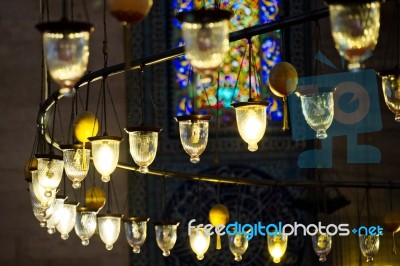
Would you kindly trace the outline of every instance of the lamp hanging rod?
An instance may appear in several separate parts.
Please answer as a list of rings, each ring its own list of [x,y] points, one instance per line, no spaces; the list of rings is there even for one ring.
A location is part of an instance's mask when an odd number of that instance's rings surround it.
[[[140,69],[141,66],[148,66],[174,59],[181,56],[185,53],[183,45],[182,47],[175,48],[152,55],[131,61],[131,66],[127,69],[125,63],[116,64],[87,74],[80,79],[75,86],[77,88],[83,86],[89,82],[98,80],[104,77],[123,73],[127,71]],[[318,20],[329,16],[329,8],[322,8],[301,14],[281,19],[282,20],[257,25],[237,31],[233,32],[229,34],[229,41],[232,42],[244,39],[248,39],[254,36],[302,24],[306,22]],[[51,108],[54,103],[55,99],[59,99],[63,97],[56,91],[48,98],[42,104],[38,114],[37,122],[39,126],[43,121],[43,117],[47,111]]]
[[[324,181],[302,180],[283,180],[261,179],[238,178],[230,176],[231,177],[220,177],[208,175],[194,175],[193,173],[189,173],[155,170],[149,169],[148,174],[177,179],[191,181],[197,181],[215,183],[219,183],[237,185],[246,185],[264,187],[292,187],[321,188],[326,188],[330,187],[337,188],[360,188],[383,189],[400,189],[400,183],[384,182],[369,182],[347,181]],[[118,163],[117,167],[123,169],[133,171],[138,171],[138,167],[122,163]]]

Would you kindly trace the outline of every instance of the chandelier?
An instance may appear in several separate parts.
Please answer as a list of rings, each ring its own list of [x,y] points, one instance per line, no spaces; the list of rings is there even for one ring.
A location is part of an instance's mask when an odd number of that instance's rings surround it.
[[[96,229],[107,250],[111,250],[118,238],[123,220],[126,239],[134,252],[138,254],[146,239],[148,218],[135,218],[122,219],[122,215],[109,212],[98,215],[98,211],[87,207],[77,208],[78,204],[64,202],[60,216],[55,210],[57,204],[62,205],[55,196],[64,170],[76,189],[80,188],[89,169],[91,153],[94,165],[104,182],[110,181],[110,176],[118,166],[120,145],[123,137],[108,136],[106,129],[102,136],[96,136],[97,129],[87,133],[83,133],[83,137],[75,136],[80,143],[75,146],[63,146],[63,157],[52,154],[37,154],[38,166],[32,173],[31,200],[35,215],[41,224],[47,223],[50,228],[54,226],[61,234],[62,239],[67,239],[73,228],[84,245],[89,245],[89,239],[95,234]],[[178,14],[177,16],[182,22],[186,53],[195,70],[204,75],[208,75],[219,68],[225,57],[229,41],[228,26],[231,13],[217,9],[213,10],[202,10]],[[235,35],[247,39],[249,44],[249,96],[247,102],[239,102],[231,104],[235,109],[239,134],[248,145],[248,151],[257,151],[259,142],[264,136],[267,125],[266,110],[268,103],[263,101],[255,101],[252,97],[252,82],[256,75],[252,70],[252,44],[251,37],[260,33],[244,31]],[[63,78],[61,74],[51,70],[52,66],[51,57],[46,58],[53,78],[62,88],[59,93],[61,98],[79,88],[83,83],[78,81],[86,70],[88,51],[89,30],[74,32],[68,29],[61,33],[53,32],[44,38],[45,44],[57,43],[57,61],[69,59],[72,42],[82,42],[82,55],[72,55],[79,58],[77,70],[71,77]],[[162,128],[148,127],[141,123],[140,127],[128,127],[130,152],[134,161],[139,167],[125,167],[143,173],[160,173],[147,167],[155,160],[158,142],[158,135]],[[197,163],[207,144],[210,116],[193,114],[178,118],[181,141],[185,151],[191,156],[191,162]],[[155,224],[156,241],[164,256],[169,256],[177,241],[177,229],[180,222],[160,222]],[[288,240],[286,234],[268,237],[268,250],[275,263],[279,263],[286,251]],[[199,228],[199,232],[189,239],[190,245],[199,260],[203,259],[210,243],[210,237],[204,232],[204,228]],[[229,237],[229,248],[236,261],[240,261],[248,246],[248,242],[244,234],[236,234]],[[377,250],[379,246],[379,239],[368,240],[360,238],[360,248],[367,258],[376,255],[370,250]],[[329,240],[325,250],[316,243],[314,249],[322,261],[329,254],[331,244]],[[146,6],[140,15],[144,18],[151,7],[152,1],[142,1]],[[123,5],[117,1],[109,1],[114,3],[113,13],[121,15],[119,8]],[[97,114],[91,120],[94,128],[106,128],[106,125],[98,125]],[[103,93],[105,93],[105,72],[118,70],[109,70],[106,63],[103,74]],[[50,109],[49,103],[45,103],[40,111],[39,116]],[[227,209],[222,218],[224,224],[228,224],[229,216]],[[309,16],[315,19],[326,14],[317,12]],[[146,60],[157,60],[153,58],[143,58],[140,66],[146,65]],[[50,31],[43,26],[38,26],[46,34]],[[138,15],[134,14],[122,15],[126,17]],[[322,138],[323,134],[317,130],[317,134]],[[91,148],[85,146],[89,141]],[[262,25],[255,30],[262,30]],[[127,23],[129,19],[121,19]],[[216,179],[212,181],[219,181],[225,179]],[[101,117],[105,118],[105,112]]]

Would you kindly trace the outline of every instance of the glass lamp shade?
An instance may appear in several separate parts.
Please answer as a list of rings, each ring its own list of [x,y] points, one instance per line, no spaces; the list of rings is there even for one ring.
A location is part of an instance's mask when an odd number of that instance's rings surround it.
[[[79,207],[81,208],[77,208],[77,211],[75,225],[75,231],[77,235],[82,241],[82,245],[86,246],[89,245],[89,239],[92,237],[96,230],[97,224],[97,215],[96,211],[91,210],[85,207]]]
[[[379,235],[359,235],[359,243],[361,251],[364,257],[366,257],[366,262],[373,262],[374,258],[374,256],[378,253],[379,249],[379,243],[380,245],[379,239]]]
[[[113,245],[117,240],[119,236],[120,232],[121,224],[121,215],[115,214],[105,214],[101,215],[97,215],[97,219],[99,234],[102,241],[104,243],[107,250],[112,250],[113,246]]]
[[[198,72],[209,73],[220,67],[224,60],[229,49],[229,21],[233,14],[232,12],[226,10],[208,9],[200,9],[202,10],[183,11],[177,14],[177,18],[182,24],[182,34],[185,44],[186,55],[191,64]]]
[[[319,257],[319,261],[321,262],[325,262],[326,260],[327,255],[330,253],[332,245],[332,238],[330,235],[317,233],[317,234],[312,236],[312,243],[314,251]]]
[[[191,233],[189,237],[190,239],[190,244],[191,248],[196,255],[198,260],[202,260],[204,259],[204,255],[207,251],[209,247],[210,243],[210,235],[205,232],[203,227],[199,227],[195,228],[191,228]]]
[[[135,162],[139,167],[139,172],[144,173],[148,173],[148,167],[154,160],[157,152],[158,142],[158,135],[162,128],[152,127],[143,127],[137,127],[127,128],[126,131],[129,135],[130,154]]]
[[[389,110],[395,114],[395,120],[396,122],[400,122],[400,71],[398,69],[394,70],[381,72],[378,74],[381,76],[382,82],[382,88],[385,101],[386,104],[389,109]]]
[[[332,123],[334,115],[334,103],[333,92],[326,92],[321,94],[307,95],[300,95],[301,101],[302,112],[308,125],[316,132],[316,137],[319,139],[325,139],[327,136],[326,130],[329,128]]]
[[[130,217],[131,218],[124,219],[124,223],[125,231],[126,238],[134,253],[140,253],[140,248],[144,243],[146,239],[147,233],[147,223],[149,219],[148,218],[144,218]]]
[[[40,227],[46,227],[47,220],[48,220],[52,213],[53,209],[50,207],[46,209],[43,209],[42,206],[41,202],[38,200],[34,192],[33,185],[33,184],[30,180],[29,185],[29,189],[31,202],[34,215],[39,222],[40,223]]]
[[[282,257],[286,251],[288,242],[288,236],[283,234],[279,234],[275,236],[268,235],[267,237],[268,245],[268,250],[273,259],[274,264],[275,263],[280,263]]]
[[[63,172],[64,164],[62,156],[50,155],[35,155],[38,160],[38,180],[40,185],[46,190],[45,195],[47,197],[51,197],[53,194],[53,190],[57,188],[61,181]]]
[[[190,161],[193,163],[198,163],[200,160],[199,156],[203,153],[207,145],[208,140],[208,136],[210,115],[185,115],[174,118],[179,122],[179,129],[181,142],[184,149],[190,156]]]
[[[65,172],[67,176],[73,183],[72,185],[75,190],[81,187],[81,182],[86,176],[88,172],[90,163],[90,149],[84,148],[82,144],[77,144],[75,145],[62,145],[60,149],[63,149],[63,155]]]
[[[137,23],[142,21],[148,14],[153,4],[153,0],[137,0],[133,1],[129,0],[108,0],[110,12],[115,18],[121,22],[126,23]]]
[[[229,245],[230,250],[231,252],[234,256],[235,261],[241,261],[242,259],[243,254],[245,253],[248,247],[248,243],[247,236],[244,234],[237,233],[234,235],[228,235]]]
[[[168,256],[170,255],[170,251],[174,246],[176,242],[177,238],[177,228],[180,224],[178,223],[158,222],[160,223],[155,223],[155,227],[156,239],[158,247],[163,251],[163,256],[167,257]]]
[[[266,130],[267,122],[266,107],[267,109],[268,103],[266,102],[244,102],[242,103],[236,103],[231,105],[235,108],[237,125],[239,133],[241,137],[248,145],[248,150],[253,152],[258,149],[258,143],[262,138]]]
[[[380,1],[344,1],[333,0],[327,1],[329,5],[331,30],[335,45],[336,48],[342,57],[343,57],[349,62],[348,66],[349,70],[356,70],[360,68],[362,62],[371,55],[378,41],[380,25]]]
[[[38,201],[39,201],[40,205],[39,207],[44,211],[52,204],[56,196],[56,194],[57,190],[55,189],[51,190],[51,195],[50,197],[46,196],[46,189],[40,185],[38,175],[38,170],[34,170],[33,172],[32,170],[32,184],[33,192]]]
[[[66,197],[62,196],[57,196],[53,203],[52,202],[52,207],[53,209],[52,214],[47,221],[47,232],[50,234],[54,234],[56,231],[56,227],[60,221],[62,217],[64,204]]]
[[[111,173],[115,170],[119,159],[119,155],[120,143],[122,140],[122,138],[113,136],[99,136],[97,137],[92,137],[88,138],[92,146],[92,150],[93,162],[96,169],[101,175],[101,180],[104,182],[109,182]]]
[[[62,19],[61,21],[38,24],[36,27],[43,35],[44,52],[48,70],[52,78],[60,87],[60,94],[71,94],[75,91],[73,88],[75,84],[83,75],[87,69],[89,54],[89,37],[90,33],[93,29],[92,25],[88,23],[78,22],[72,22]]]
[[[68,239],[70,231],[74,228],[75,223],[76,219],[76,213],[77,205],[79,204],[73,203],[64,203],[64,207],[62,209],[61,214],[61,218],[59,222],[56,226],[56,229],[60,232],[62,240],[63,239],[64,240]]]

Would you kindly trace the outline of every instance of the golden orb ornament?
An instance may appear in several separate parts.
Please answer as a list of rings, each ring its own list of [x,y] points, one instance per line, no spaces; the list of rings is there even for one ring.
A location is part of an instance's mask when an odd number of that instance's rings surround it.
[[[227,225],[227,224],[229,220],[229,211],[226,206],[225,206],[221,204],[215,204],[211,209],[209,213],[209,221],[210,221],[212,225],[217,226],[215,227],[222,225]],[[216,249],[221,249],[221,240],[219,235],[217,235]]]
[[[385,229],[392,233],[396,233],[400,231],[400,213],[398,212],[392,211],[388,211],[390,212],[386,212],[384,218],[384,225]]]
[[[99,187],[92,187],[87,190],[85,194],[85,200],[86,204],[85,206],[89,209],[98,211],[99,210],[105,205],[106,201],[106,195],[104,191]]]
[[[99,128],[99,124],[97,119],[93,113],[86,111],[81,113],[76,117],[74,125],[74,130],[75,136],[80,142],[84,143],[89,142],[88,138],[91,137],[96,136],[98,132]]]
[[[296,70],[293,65],[287,62],[279,62],[270,70],[269,77],[269,86],[273,94],[279,97],[283,98],[284,108],[284,113],[283,130],[285,131],[289,129],[288,122],[288,116],[287,97],[295,91],[298,83],[298,75]]]

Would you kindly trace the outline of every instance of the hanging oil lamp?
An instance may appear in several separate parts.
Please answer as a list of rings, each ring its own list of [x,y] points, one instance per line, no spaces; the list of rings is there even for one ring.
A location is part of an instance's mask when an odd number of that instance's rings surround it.
[[[191,65],[194,67],[195,71],[209,76],[218,69],[223,62],[229,49],[229,23],[230,19],[233,15],[233,12],[226,10],[221,10],[217,4],[215,9],[205,9],[204,7],[200,9],[188,11],[181,11],[176,16],[177,20],[182,23],[182,34],[185,44],[186,55]]]
[[[74,88],[75,84],[85,73],[87,69],[89,54],[89,38],[90,34],[94,29],[93,25],[85,22],[71,21],[67,20],[67,1],[63,0],[63,15],[60,21],[43,23],[36,25],[36,28],[42,33],[43,37],[44,54],[46,61],[48,70],[52,78],[60,87],[59,93],[70,95],[74,93]]]
[[[268,102],[260,101],[254,101],[252,98],[252,81],[251,83],[252,69],[251,71],[252,65],[251,61],[252,59],[252,43],[250,38],[249,41],[249,98],[247,102],[240,102],[232,104],[235,109],[236,114],[236,118],[238,130],[241,137],[248,145],[248,150],[253,152],[258,149],[258,143],[264,135],[266,128],[267,124],[267,120],[266,109],[268,106]]]

